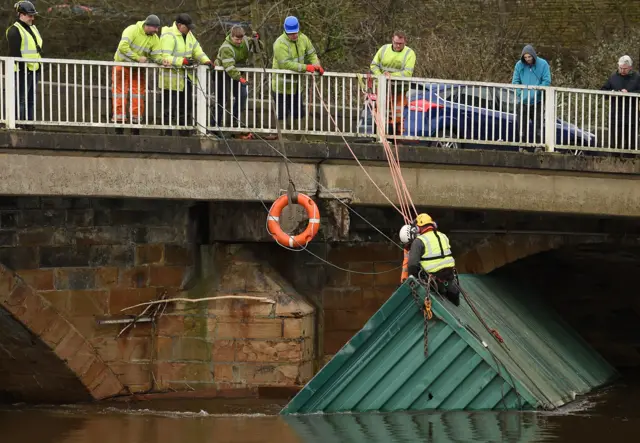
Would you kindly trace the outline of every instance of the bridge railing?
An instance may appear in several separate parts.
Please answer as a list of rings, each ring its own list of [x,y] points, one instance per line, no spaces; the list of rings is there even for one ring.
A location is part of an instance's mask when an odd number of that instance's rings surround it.
[[[519,85],[416,78],[369,78],[361,74],[327,72],[322,76],[280,70],[247,68],[241,70],[248,81],[246,98],[242,93],[243,87],[237,82],[230,82],[224,71],[201,66],[180,70],[156,65],[58,59],[41,59],[37,78],[17,69],[16,62],[25,60],[3,57],[0,67],[3,88],[0,97],[0,122],[8,128],[27,125],[83,128],[120,128],[170,130],[178,129],[196,131],[200,133],[222,131],[235,133],[250,132],[272,134],[277,132],[275,120],[279,115],[282,133],[327,136],[340,136],[377,139],[380,133],[407,143],[420,143],[452,148],[472,145],[494,149],[541,148],[549,151],[562,150],[578,153],[589,151],[638,153],[638,109],[640,94],[548,87],[531,87]],[[36,90],[32,118],[17,106],[27,82]],[[275,87],[294,88],[296,94],[274,94]],[[171,85],[187,85],[184,93],[172,92]]]

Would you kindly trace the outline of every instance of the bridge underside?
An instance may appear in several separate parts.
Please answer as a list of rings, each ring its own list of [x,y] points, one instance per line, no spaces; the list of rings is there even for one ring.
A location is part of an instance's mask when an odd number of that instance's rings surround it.
[[[80,380],[58,356],[54,351],[16,319],[6,310],[0,306],[0,402],[49,402],[53,403],[86,401],[91,399],[91,395]]]

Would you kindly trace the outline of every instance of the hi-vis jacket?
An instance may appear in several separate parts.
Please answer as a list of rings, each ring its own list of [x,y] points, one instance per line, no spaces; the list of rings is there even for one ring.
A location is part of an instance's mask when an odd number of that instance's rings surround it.
[[[375,75],[380,75],[388,71],[391,77],[412,77],[416,61],[416,56],[413,50],[406,46],[399,52],[393,51],[391,44],[386,44],[381,47],[375,55],[371,63],[370,68],[371,72]]]
[[[235,45],[231,40],[231,36],[228,35],[218,51],[215,64],[224,68],[225,72],[234,80],[238,81],[241,77],[241,73],[236,67],[244,67],[248,65],[250,55],[249,40],[245,35],[240,45]]]
[[[160,50],[160,40],[157,34],[147,35],[144,31],[144,21],[140,21],[135,24],[129,26],[124,30],[116,52],[114,56],[114,61],[127,62],[137,62],[143,56],[152,61],[159,63],[162,61]]]
[[[298,33],[298,39],[295,41],[290,40],[285,32],[274,42],[273,48],[274,52],[272,69],[285,69],[299,73],[306,72],[306,64],[318,64],[319,60],[317,54],[313,45],[308,37],[302,33]],[[292,94],[298,91],[298,75],[288,75],[278,74],[273,77],[272,84],[272,88],[275,93],[286,94]]]
[[[416,276],[420,268],[431,275],[443,269],[455,267],[455,261],[451,253],[449,238],[444,233],[434,230],[430,230],[418,236],[412,243],[409,260],[409,274]]]
[[[21,37],[20,53],[22,58],[34,60],[33,62],[27,62],[26,65],[28,71],[38,71],[41,65],[36,60],[41,59],[41,55],[37,48],[42,48],[43,42],[42,38],[36,26],[34,25],[28,25],[23,23],[15,22],[12,26],[7,29],[6,34],[7,38],[9,38],[9,32],[14,27],[17,29]],[[24,63],[16,63],[15,66],[16,71],[19,71],[20,67]],[[33,33],[35,40],[25,28],[28,27]]]
[[[185,36],[179,31],[175,22],[172,27],[163,27],[160,42],[160,52],[164,60],[169,60],[174,68],[162,69],[161,73],[160,88],[165,89],[183,91],[185,86],[185,70],[192,81],[193,81],[194,70],[186,70],[183,66],[183,62],[185,58],[191,58],[200,64],[204,64],[210,61],[209,57],[205,54],[195,36],[190,32]]]

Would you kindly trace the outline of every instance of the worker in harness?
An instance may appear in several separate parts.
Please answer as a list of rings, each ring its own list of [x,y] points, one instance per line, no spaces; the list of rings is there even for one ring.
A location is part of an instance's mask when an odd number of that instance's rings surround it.
[[[215,70],[216,111],[214,116],[219,127],[240,127],[246,120],[244,113],[247,104],[249,80],[237,69],[249,66],[252,54],[260,54],[264,48],[264,44],[259,38],[259,34],[254,32],[252,38],[248,38],[242,26],[234,25],[231,29],[229,34],[218,50],[215,65],[224,68],[224,71]],[[252,139],[254,134],[248,133],[240,133],[233,138]],[[231,107],[227,105],[233,103]]]
[[[409,274],[408,268],[409,260],[409,255],[411,246],[413,242],[417,236],[417,227],[412,224],[405,224],[401,229],[399,235],[400,240],[403,245],[403,259],[401,277],[401,284],[408,278]]]
[[[113,69],[112,77],[113,87],[113,108],[112,123],[126,123],[128,118],[130,123],[135,124],[141,123],[145,116],[145,107],[144,98],[146,90],[146,69],[117,65]],[[158,33],[162,23],[157,16],[152,14],[147,17],[144,21],[140,21],[127,27],[123,32],[114,57],[114,61],[130,63],[145,63],[152,61],[159,64],[163,64],[160,41]],[[139,128],[132,128],[132,135],[139,135]],[[116,134],[123,134],[123,128],[116,128]],[[127,106],[127,96],[130,91],[130,106]]]
[[[437,230],[437,224],[427,213],[422,213],[417,216],[415,224],[418,230],[418,236],[411,246],[409,254],[408,267],[408,274],[417,278],[421,271],[435,278],[440,295],[444,296],[451,301],[454,305],[459,306],[460,300],[460,292],[455,265],[455,261],[451,253],[450,242],[445,234]]]
[[[164,124],[185,126],[192,124],[194,85],[195,70],[188,70],[184,67],[200,64],[213,66],[213,63],[205,53],[192,31],[196,27],[189,14],[179,13],[171,27],[163,27],[160,43],[164,66],[172,68],[160,70],[160,86],[163,91],[164,119]],[[180,136],[189,136],[190,130],[180,130]],[[166,130],[163,135],[173,135],[172,130]]]
[[[396,31],[392,37],[392,43],[383,45],[376,53],[370,65],[370,69],[373,75],[379,76],[383,74],[389,79],[413,77],[416,60],[416,55],[414,51],[406,45],[406,35],[400,31]],[[409,83],[405,81],[400,81],[391,83],[389,91],[388,104],[388,122],[390,126],[389,133],[401,135],[404,131],[403,122],[403,114],[406,101],[405,94],[409,89]]]
[[[34,120],[34,112],[36,88],[41,72],[41,64],[37,61],[41,59],[43,40],[38,30],[34,24],[35,15],[38,14],[33,3],[26,1],[20,1],[14,5],[17,15],[17,21],[7,29],[6,33],[9,49],[9,57],[16,57],[30,60],[26,62],[19,62],[15,64],[16,74],[16,88],[17,120]],[[31,125],[24,125],[22,129],[31,130],[36,129]]]

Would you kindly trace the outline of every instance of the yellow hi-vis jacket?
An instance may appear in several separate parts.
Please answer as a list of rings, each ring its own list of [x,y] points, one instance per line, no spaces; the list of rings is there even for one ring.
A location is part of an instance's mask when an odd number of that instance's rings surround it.
[[[380,75],[388,71],[391,77],[412,77],[416,61],[416,56],[414,51],[410,48],[406,46],[399,52],[393,51],[391,44],[386,44],[379,49],[372,60],[370,67],[371,72],[375,75]]]
[[[455,267],[455,261],[451,254],[450,241],[446,235],[438,231],[429,231],[417,237],[424,245],[424,252],[421,258],[420,264],[423,270],[428,273],[435,273],[443,269],[451,267]]]
[[[295,41],[290,40],[285,32],[273,43],[273,50],[274,52],[272,69],[285,69],[300,73],[306,72],[306,64],[314,65],[320,63],[314,47],[309,38],[302,33],[298,33],[298,39]],[[292,94],[298,91],[298,75],[289,75],[275,74],[272,81],[272,88],[274,92],[281,94]]]
[[[185,70],[192,81],[193,81],[194,70],[186,70],[183,66],[183,62],[184,58],[190,58],[200,64],[204,64],[210,61],[210,58],[205,54],[195,36],[190,32],[185,36],[179,31],[175,22],[172,27],[163,27],[160,43],[162,58],[171,62],[173,68],[161,70],[160,88],[165,89],[183,91],[185,86]]]
[[[43,42],[42,38],[36,26],[31,24],[30,28],[37,40],[34,40],[30,33],[24,29],[24,27],[17,22],[12,25],[18,29],[22,38],[21,49],[21,54],[23,58],[36,60],[41,59],[41,56],[37,49],[37,45],[42,49]],[[28,71],[36,71],[40,69],[40,62],[27,62],[26,65]],[[16,62],[15,67],[16,71],[19,71],[19,64]],[[6,36],[11,28],[9,27],[6,32]]]
[[[125,62],[138,62],[142,55],[151,61],[159,63],[162,61],[160,50],[160,40],[157,34],[147,35],[144,31],[144,21],[140,21],[135,24],[129,26],[124,30],[116,52],[114,56],[114,61]]]

